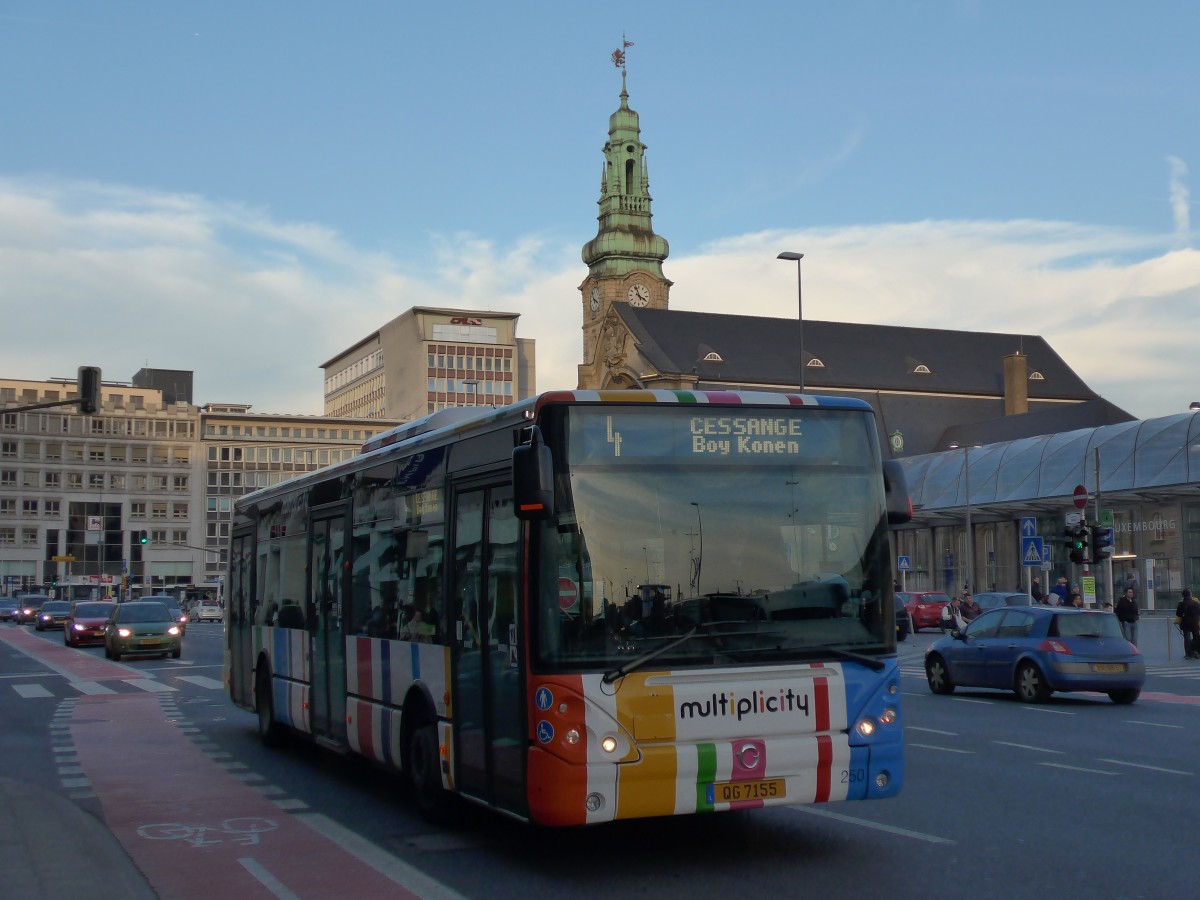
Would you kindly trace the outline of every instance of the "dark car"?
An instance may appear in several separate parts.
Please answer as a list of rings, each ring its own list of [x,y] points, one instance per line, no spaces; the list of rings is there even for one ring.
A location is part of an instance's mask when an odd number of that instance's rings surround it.
[[[22,624],[34,624],[42,605],[50,599],[47,595],[31,594],[26,594],[19,598],[19,608],[18,621]]]
[[[105,653],[107,658],[119,660],[128,655],[156,655],[164,658],[169,654],[176,659],[181,656],[182,630],[167,607],[162,602],[144,601],[135,601],[115,605],[106,622],[104,631]]]
[[[141,598],[144,602],[159,602],[165,605],[171,613],[176,623],[180,626],[181,634],[186,634],[186,626],[189,620],[189,616],[183,611],[178,600],[174,596],[168,595],[149,595]]]
[[[936,694],[950,694],[958,687],[980,687],[1013,690],[1023,702],[1043,702],[1055,691],[1096,691],[1106,693],[1114,703],[1129,704],[1139,697],[1146,675],[1145,662],[1139,650],[1122,636],[1118,621],[1112,613],[1037,605],[999,607],[983,613],[962,631],[938,639],[926,650],[925,667],[930,690]]]
[[[73,606],[64,628],[64,643],[71,646],[104,642],[104,625],[116,604],[111,601],[77,601]]]
[[[901,596],[898,592],[894,600],[896,620],[896,638],[898,642],[904,641],[910,633],[910,615]]]
[[[979,605],[981,612],[1006,606],[1027,606],[1031,604],[1031,598],[1023,592],[985,592],[973,595],[974,601]]]
[[[0,599],[0,621],[14,621],[18,619],[19,615],[19,603],[14,599],[8,598]]]
[[[942,628],[942,611],[950,600],[949,596],[942,592],[911,592],[903,591],[897,593],[897,597],[902,598],[911,620],[912,631],[916,633],[923,628]]]
[[[47,600],[42,605],[36,617],[35,624],[35,630],[41,631],[53,628],[63,628],[70,615],[72,602],[64,600]]]

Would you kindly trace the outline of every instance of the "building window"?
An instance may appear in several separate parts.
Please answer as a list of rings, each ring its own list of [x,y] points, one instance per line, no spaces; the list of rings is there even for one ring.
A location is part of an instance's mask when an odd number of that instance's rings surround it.
[[[110,481],[109,483],[110,489],[117,490],[124,490],[126,481],[124,474],[114,474],[116,473],[110,475]]]
[[[145,518],[146,516],[147,507],[145,502],[134,501],[130,503],[130,518]]]
[[[104,477],[103,473],[91,473],[88,477],[88,486],[92,489],[103,489],[104,485]]]
[[[147,487],[147,480],[145,475],[133,475],[131,478],[131,488],[135,491],[145,491]]]
[[[0,545],[15,545],[16,541],[16,529],[11,527],[0,527]]]
[[[177,475],[173,477],[173,482],[172,486],[174,491],[188,491],[189,477],[186,475]]]
[[[27,547],[32,546],[36,546],[38,542],[38,530],[35,528],[22,528],[22,545]]]
[[[43,501],[43,508],[45,516],[59,516],[61,509],[61,501],[57,499],[48,499]]]
[[[7,458],[16,458],[18,454],[18,445],[16,441],[4,441],[0,443],[0,457]]]
[[[167,476],[155,474],[151,476],[151,490],[156,491],[163,491],[167,490]]]
[[[36,499],[22,499],[22,514],[36,516],[39,511],[39,501]]]
[[[45,472],[43,478],[43,485],[45,488],[56,489],[60,487],[60,472]]]
[[[74,472],[67,472],[67,489],[83,489],[83,477],[82,473]]]
[[[0,515],[13,516],[16,514],[16,498],[2,498],[0,501]]]
[[[105,447],[88,447],[88,459],[92,462],[105,462]]]
[[[151,503],[151,516],[155,519],[165,519],[167,516],[167,503],[156,503]]]
[[[187,519],[189,514],[189,505],[185,503],[176,503],[172,505],[172,517],[176,519]]]
[[[51,461],[61,461],[62,455],[62,444],[58,442],[50,442],[45,445],[46,460]]]
[[[172,530],[172,543],[179,545],[186,545],[188,541],[188,530]]]
[[[166,530],[159,530],[155,529],[150,531],[150,539],[153,544],[165,544],[167,541],[167,534]]]

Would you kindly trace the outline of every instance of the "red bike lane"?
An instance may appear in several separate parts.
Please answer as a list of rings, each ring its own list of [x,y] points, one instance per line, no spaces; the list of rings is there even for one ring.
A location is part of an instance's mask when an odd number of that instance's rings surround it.
[[[74,705],[69,730],[79,764],[101,808],[104,822],[160,896],[185,899],[218,896],[264,898],[418,897],[397,879],[390,878],[281,808],[199,749],[167,714],[157,691],[80,696]],[[137,670],[37,638],[23,631],[6,630],[0,639],[72,680],[102,682],[144,679]]]

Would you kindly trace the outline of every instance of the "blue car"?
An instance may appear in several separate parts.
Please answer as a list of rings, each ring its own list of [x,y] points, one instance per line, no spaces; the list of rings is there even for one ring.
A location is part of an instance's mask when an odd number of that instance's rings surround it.
[[[1039,606],[1001,607],[985,612],[961,630],[937,640],[926,650],[925,669],[930,690],[936,694],[950,694],[958,687],[978,687],[1011,690],[1024,702],[1043,702],[1055,691],[1094,691],[1106,693],[1115,704],[1130,704],[1138,698],[1145,680],[1145,662],[1138,649],[1122,637],[1117,618],[1110,612]]]

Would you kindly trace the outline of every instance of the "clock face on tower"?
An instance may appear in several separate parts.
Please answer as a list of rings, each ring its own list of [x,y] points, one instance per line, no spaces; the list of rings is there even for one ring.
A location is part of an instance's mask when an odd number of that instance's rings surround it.
[[[591,291],[590,300],[590,308],[593,313],[598,312],[600,305],[600,293],[598,287],[594,286]]]
[[[638,283],[631,286],[628,293],[629,303],[631,306],[640,308],[647,306],[649,299],[649,292],[647,287],[643,284]]]

